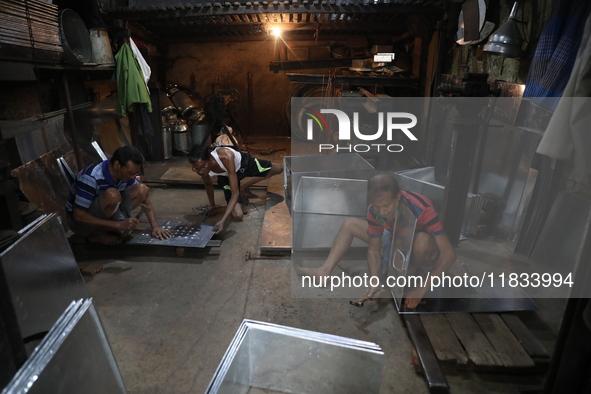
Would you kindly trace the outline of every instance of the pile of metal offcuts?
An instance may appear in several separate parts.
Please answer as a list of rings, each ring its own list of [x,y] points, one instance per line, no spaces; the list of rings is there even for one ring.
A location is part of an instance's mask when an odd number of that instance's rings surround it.
[[[161,228],[169,230],[173,235],[173,237],[165,240],[158,239],[151,236],[151,228],[149,228],[129,241],[128,244],[138,244],[161,245],[183,247],[204,248],[215,234],[213,230],[214,226],[206,224],[192,224],[188,222],[176,221],[158,221]]]
[[[274,392],[327,394],[332,393],[378,393],[380,387],[384,355],[379,346],[374,343],[273,324],[244,319],[231,343],[206,390],[206,394],[237,393],[247,394],[252,387]]]

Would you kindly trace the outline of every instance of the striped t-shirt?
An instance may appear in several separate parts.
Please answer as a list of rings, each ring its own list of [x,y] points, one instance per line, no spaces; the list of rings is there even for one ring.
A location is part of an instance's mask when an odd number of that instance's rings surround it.
[[[422,231],[434,236],[445,233],[443,227],[435,210],[431,201],[426,197],[415,192],[401,191],[401,202],[404,201],[413,213],[417,219],[416,231]],[[388,217],[381,216],[371,204],[367,210],[368,232],[369,237],[379,238],[385,229],[391,232],[396,218],[396,212]]]
[[[93,164],[85,168],[77,175],[76,180],[72,185],[69,198],[66,206],[66,210],[71,213],[75,207],[83,210],[88,211],[93,200],[108,188],[114,187],[121,192],[125,191],[129,187],[137,183],[137,179],[133,178],[126,182],[118,181],[116,184],[109,171],[109,160]]]

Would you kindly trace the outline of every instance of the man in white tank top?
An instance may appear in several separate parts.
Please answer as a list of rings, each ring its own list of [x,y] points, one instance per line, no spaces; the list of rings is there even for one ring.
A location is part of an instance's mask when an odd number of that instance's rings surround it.
[[[223,230],[225,222],[231,215],[236,220],[242,220],[243,215],[241,194],[249,195],[249,187],[256,183],[281,173],[283,169],[282,165],[273,163],[268,160],[259,160],[246,153],[240,152],[228,147],[220,147],[214,148],[201,145],[194,145],[190,153],[189,158],[193,171],[197,172],[202,177],[210,205],[210,211],[215,208],[213,185],[211,177],[218,176],[217,182],[223,189],[227,205],[226,210],[221,220],[216,223],[214,230],[218,233]],[[240,181],[247,177],[252,177],[241,185]]]

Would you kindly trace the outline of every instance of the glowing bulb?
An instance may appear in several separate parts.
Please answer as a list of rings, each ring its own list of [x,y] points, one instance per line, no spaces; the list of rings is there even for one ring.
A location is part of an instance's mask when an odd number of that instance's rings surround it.
[[[281,35],[281,29],[277,27],[273,27],[272,30],[272,34],[277,37],[280,37]]]

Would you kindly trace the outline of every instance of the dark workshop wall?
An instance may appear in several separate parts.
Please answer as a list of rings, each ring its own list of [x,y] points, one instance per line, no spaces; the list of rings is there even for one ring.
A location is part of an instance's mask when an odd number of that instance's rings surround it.
[[[478,44],[461,46],[454,43],[453,49],[446,58],[444,72],[459,75],[464,72],[481,73],[488,73],[491,80],[501,80],[516,83],[525,83],[536,46],[539,35],[550,15],[557,0],[526,0],[519,2],[516,20],[525,22],[522,26],[524,34],[524,39],[529,42],[525,47],[525,57],[521,59],[504,58],[499,56],[490,55],[482,51],[483,46],[487,43],[488,38]],[[503,0],[490,0],[487,6],[486,21],[495,22],[495,30],[507,20],[514,2]],[[452,37],[457,30],[452,28],[448,35],[448,40],[453,43],[456,39]],[[458,24],[454,20],[450,24]]]
[[[213,92],[211,87],[236,89],[241,97],[241,104],[237,116],[240,123],[252,136],[289,136],[289,129],[284,119],[284,113],[286,104],[294,85],[289,82],[284,72],[274,73],[269,70],[269,62],[279,60],[279,52],[275,45],[275,40],[267,41],[200,43],[171,45],[166,56],[166,75],[167,83],[174,83],[192,88],[201,96],[202,100]],[[252,113],[248,112],[248,73],[252,73],[252,92],[250,92]],[[301,44],[289,42],[290,48]],[[325,70],[314,70],[319,73]]]

